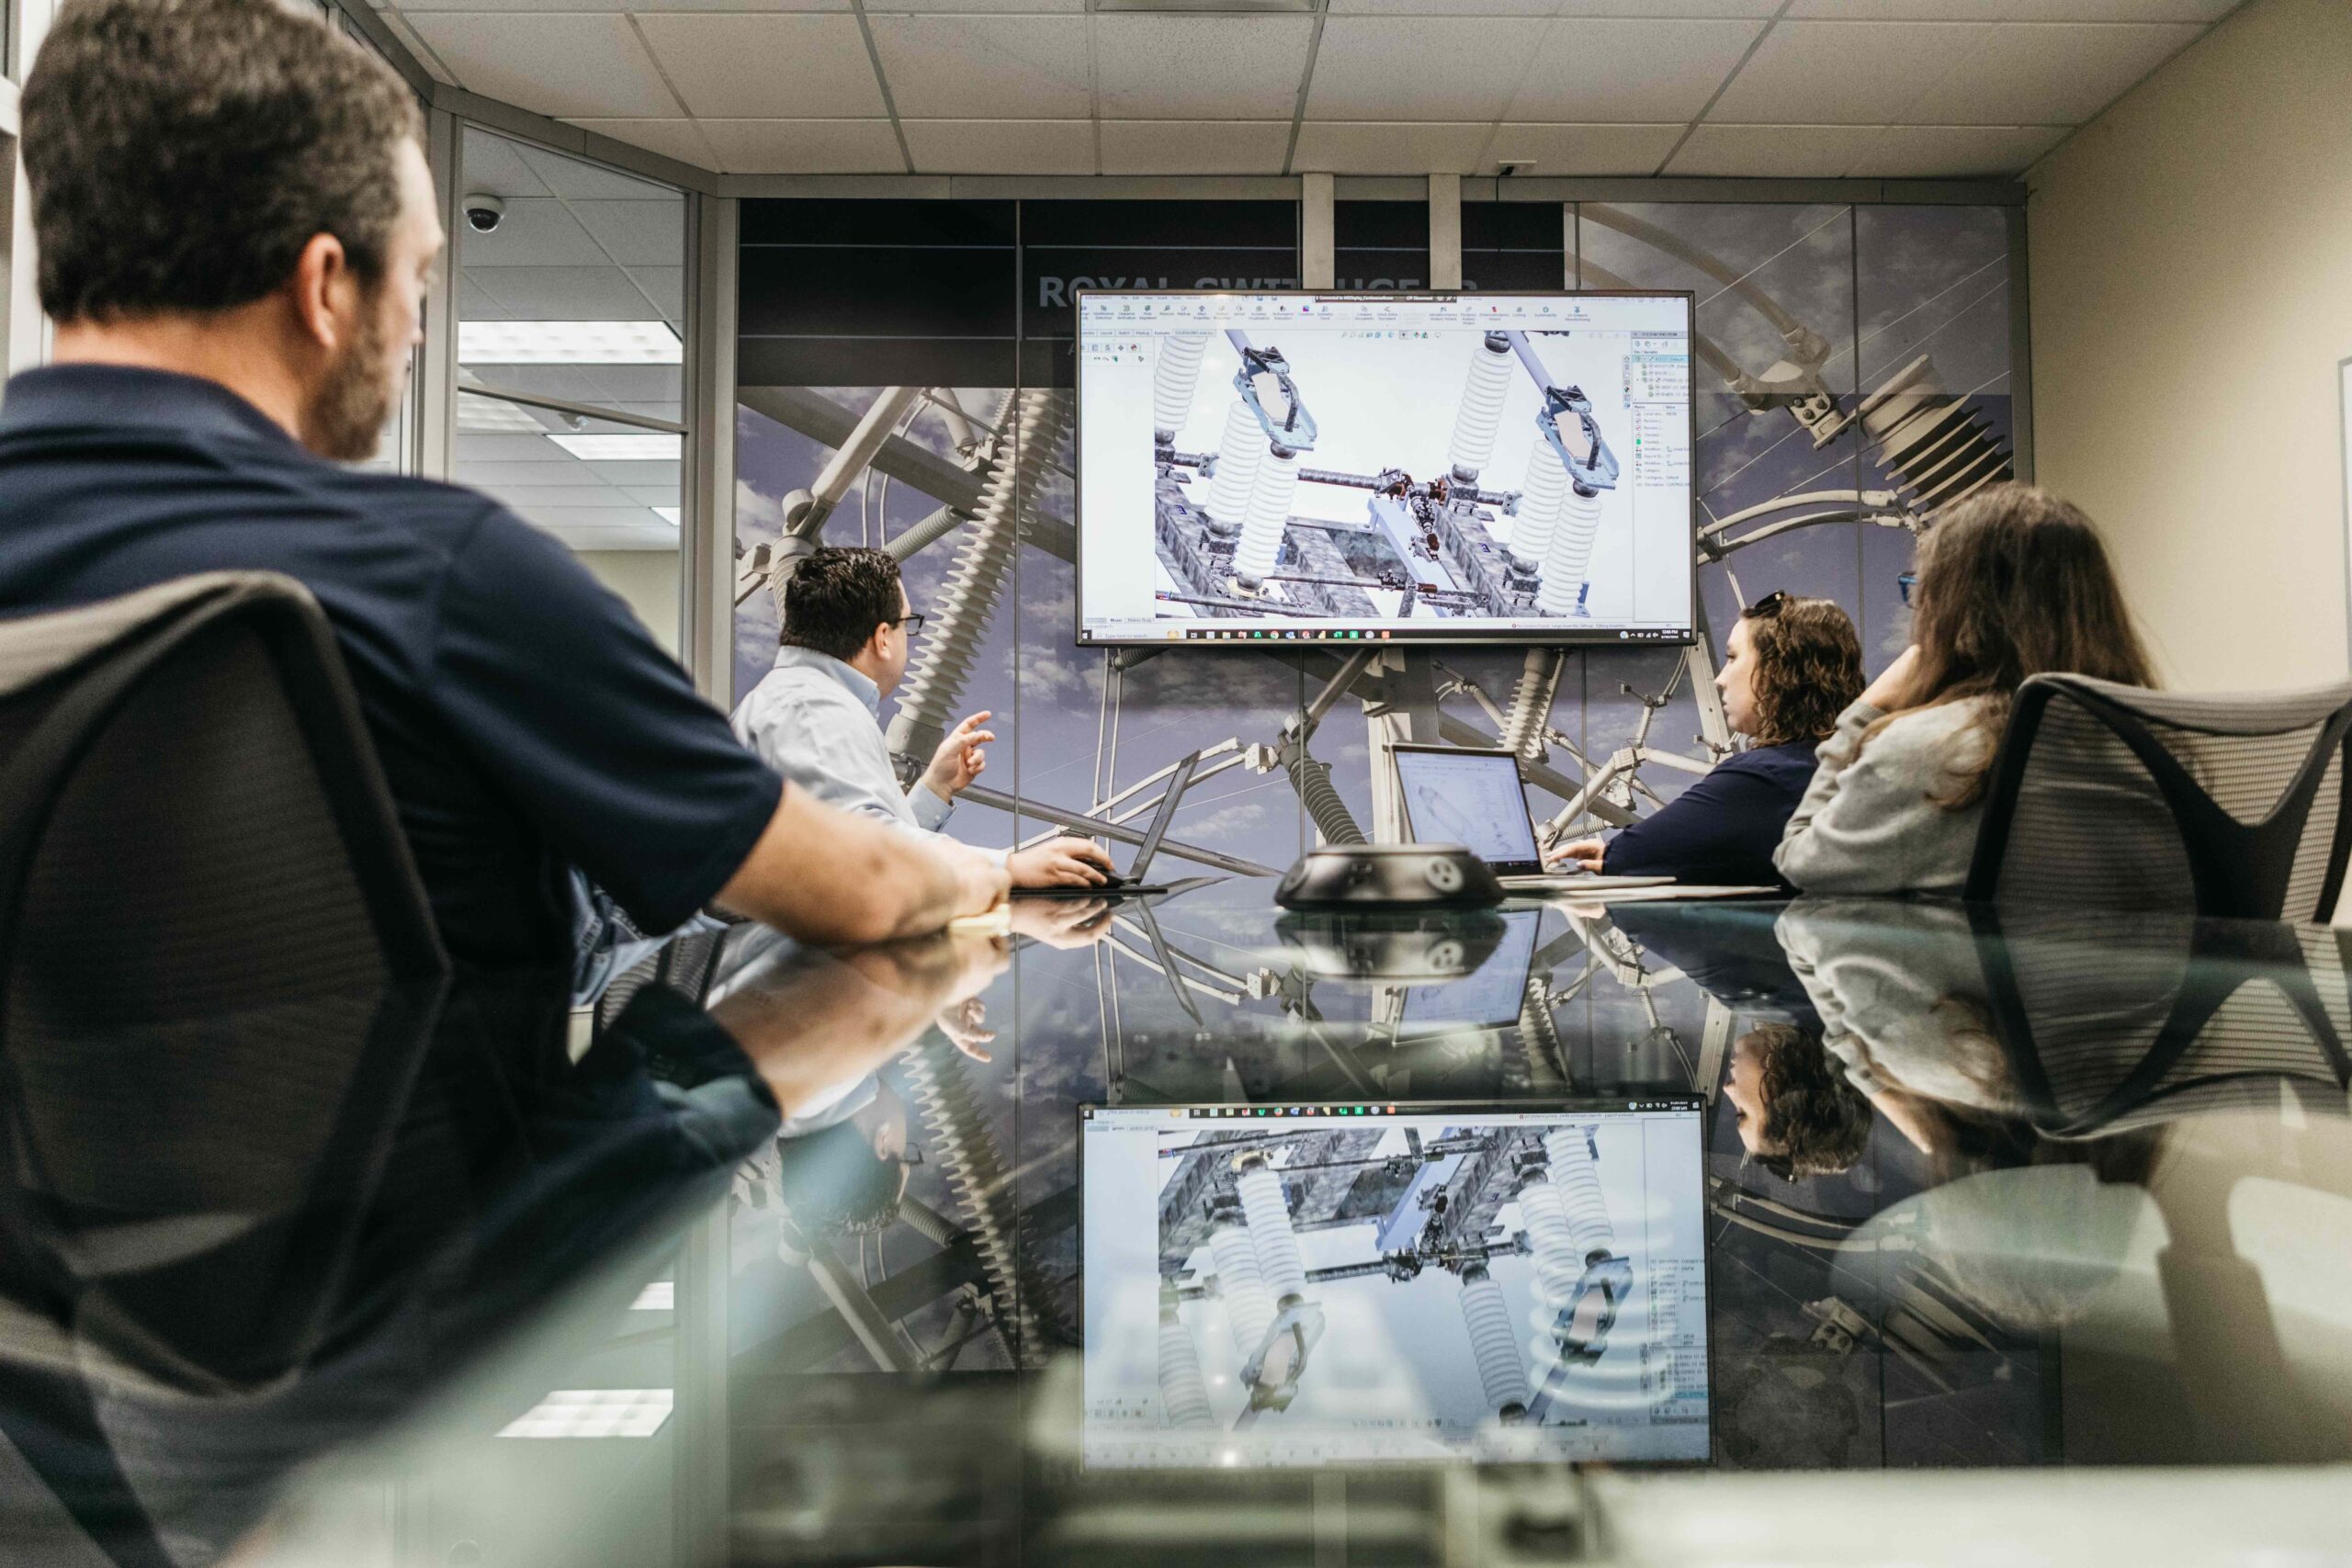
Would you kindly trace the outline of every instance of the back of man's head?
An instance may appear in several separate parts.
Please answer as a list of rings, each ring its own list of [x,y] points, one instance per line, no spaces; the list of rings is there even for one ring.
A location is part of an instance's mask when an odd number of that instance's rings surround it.
[[[848,661],[873,637],[878,625],[900,618],[902,600],[899,563],[884,550],[862,547],[823,547],[803,560],[786,586],[782,641],[786,645],[808,648]]]
[[[22,152],[33,204],[41,306],[59,321],[107,321],[225,310],[262,299],[286,283],[313,235],[335,236],[358,277],[379,281],[401,210],[398,142],[421,138],[422,119],[407,85],[388,67],[326,27],[272,0],[66,0],[41,49],[21,95]]]

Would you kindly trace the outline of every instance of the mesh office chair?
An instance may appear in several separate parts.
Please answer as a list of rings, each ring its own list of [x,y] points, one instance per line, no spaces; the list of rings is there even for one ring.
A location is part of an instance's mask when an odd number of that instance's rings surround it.
[[[331,1212],[359,1201],[379,1168],[448,966],[331,630],[307,590],[273,573],[198,576],[73,611],[0,621],[0,1155],[2,1217],[35,1245],[81,1323],[147,1371],[187,1383],[247,1387],[300,1355],[326,1292],[314,1288],[349,1232]],[[240,1291],[214,1322],[188,1290],[229,1261],[285,1291]],[[168,1322],[170,1344],[141,1338]]]
[[[2312,1115],[2343,1116],[2352,1068],[2352,932],[2269,922],[2200,919],[2182,915],[2042,908],[1972,911],[1992,1019],[2018,1095],[2035,1127],[2053,1138],[2090,1138],[2209,1111],[2277,1111],[2285,1095]]]
[[[2352,727],[2352,682],[2282,694],[2188,694],[2156,692],[2071,675],[2041,675],[2024,682],[1994,766],[1965,897],[2006,907],[2037,903],[2249,919],[2325,921],[2335,908],[2352,841],[2346,750]]]

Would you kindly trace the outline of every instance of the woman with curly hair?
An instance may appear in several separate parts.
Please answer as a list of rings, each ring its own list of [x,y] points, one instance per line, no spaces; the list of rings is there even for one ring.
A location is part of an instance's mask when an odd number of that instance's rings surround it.
[[[1833,732],[1839,713],[1860,694],[1864,684],[1859,641],[1851,618],[1833,601],[1774,592],[1743,613],[1727,643],[1725,662],[1716,680],[1731,728],[1749,740],[1748,749],[1733,753],[1672,802],[1608,840],[1588,840],[1555,850],[1552,860],[1613,875],[1664,875],[1686,883],[1718,886],[1786,886],[1771,857],[1815,772],[1816,745]]]
[[[2131,685],[2154,686],[2150,664],[2100,537],[2082,511],[2044,490],[2010,483],[1987,489],[1953,507],[1921,540],[1913,591],[1913,646],[1837,720],[1835,734],[1820,748],[1819,766],[1772,859],[1788,880],[1807,892],[1958,894],[1965,884],[1979,826],[1987,775],[2019,685],[2035,673],[2069,672]]]

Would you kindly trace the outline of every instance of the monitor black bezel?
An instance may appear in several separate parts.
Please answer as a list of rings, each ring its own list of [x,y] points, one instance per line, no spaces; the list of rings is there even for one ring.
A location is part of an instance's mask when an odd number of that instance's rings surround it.
[[[1461,1100],[1298,1102],[1306,1115],[1329,1113],[1341,1106],[1374,1103],[1396,1106],[1395,1115],[1509,1113],[1574,1114],[1624,1114],[1648,1111],[1691,1111],[1698,1116],[1702,1204],[1707,1191],[1708,1100],[1704,1089],[1660,1089],[1655,1095],[1574,1096],[1512,1100]],[[1216,1466],[1091,1466],[1083,1456],[1083,1396],[1087,1314],[1085,1125],[1091,1111],[1100,1110],[1171,1112],[1201,1109],[1261,1109],[1253,1103],[1190,1100],[1154,1103],[1118,1103],[1106,1100],[1082,1100],[1073,1103],[1071,1119],[1077,1207],[1074,1275],[1080,1367],[1080,1473],[1099,1475],[1199,1474]],[[1701,1251],[1707,1372],[1707,1457],[1702,1460],[1574,1460],[1558,1461],[1577,1470],[1589,1465],[1637,1472],[1711,1469],[1716,1461],[1718,1395],[1716,1271],[1702,1221]],[[1458,1459],[1435,1462],[1406,1460],[1363,1461],[1303,1468],[1284,1473],[1334,1472],[1373,1475],[1476,1463],[1472,1460]]]
[[[1523,804],[1525,800],[1525,778],[1519,771],[1519,758],[1506,748],[1461,747],[1439,742],[1396,742],[1389,747],[1391,767],[1395,768],[1395,758],[1399,753],[1467,755],[1509,759],[1521,785]],[[1542,845],[1531,815],[1529,820],[1531,842],[1535,845],[1536,858],[1531,862],[1488,862],[1489,867],[1499,875],[1531,875],[1543,874]],[[1398,810],[1403,814],[1408,833],[1414,832],[1410,809],[1403,795],[1401,772],[1396,777]],[[1425,842],[1415,835],[1409,841]]]
[[[1287,627],[1263,637],[1089,637],[1084,617],[1084,551],[1083,486],[1080,477],[1084,400],[1083,305],[1092,298],[1162,299],[1240,296],[1340,302],[1448,302],[1473,299],[1679,299],[1684,304],[1686,338],[1696,354],[1695,292],[1687,289],[1589,288],[1550,290],[1417,290],[1091,288],[1072,290],[1074,369],[1071,466],[1073,648],[1077,649],[1133,648],[1209,647],[1232,648],[1273,641],[1316,646],[1379,642],[1413,648],[1479,647],[1690,647],[1699,643],[1701,615],[1698,577],[1698,531],[1700,525],[1695,375],[1685,404],[1692,464],[1688,567],[1690,625],[1675,635],[1635,634],[1631,630],[1497,628],[1488,632],[1422,631],[1408,628],[1353,629],[1346,637]]]

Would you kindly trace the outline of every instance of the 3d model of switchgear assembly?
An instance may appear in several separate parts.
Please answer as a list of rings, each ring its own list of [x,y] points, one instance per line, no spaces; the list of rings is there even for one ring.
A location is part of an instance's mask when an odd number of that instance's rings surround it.
[[[1602,514],[1602,492],[1616,488],[1622,468],[1579,386],[1555,384],[1535,341],[1553,333],[1487,332],[1474,349],[1453,430],[1446,472],[1419,479],[1396,465],[1361,474],[1309,466],[1320,432],[1283,351],[1236,329],[1222,335],[1238,361],[1231,400],[1214,450],[1182,450],[1183,427],[1216,340],[1207,333],[1166,339],[1154,375],[1156,553],[1176,586],[1160,596],[1206,616],[1584,617],[1589,569]],[[1521,489],[1499,491],[1479,484],[1498,446],[1511,378],[1523,369],[1540,392]],[[1363,524],[1294,514],[1293,507],[1302,484],[1370,492]],[[1499,514],[1513,518],[1507,547],[1490,531]],[[1374,592],[1398,594],[1393,613],[1378,608]]]
[[[1393,1289],[1437,1269],[1456,1280],[1462,1333],[1476,1371],[1485,1421],[1508,1426],[1553,1426],[1578,1419],[1578,1384],[1601,1359],[1636,1281],[1634,1263],[1619,1250],[1601,1185],[1592,1128],[1447,1128],[1432,1140],[1407,1128],[1399,1153],[1390,1134],[1368,1129],[1210,1135],[1190,1145],[1162,1146],[1162,1156],[1182,1162],[1160,1190],[1159,1364],[1162,1420],[1169,1428],[1204,1430],[1218,1425],[1208,1390],[1236,1378],[1246,1401],[1231,1426],[1240,1431],[1288,1410],[1316,1374],[1333,1292]],[[1374,1255],[1331,1267],[1306,1268],[1301,1233],[1377,1225]],[[1200,1343],[1181,1314],[1188,1302],[1220,1303],[1232,1343]],[[1514,1312],[1495,1267],[1501,1258],[1518,1258],[1533,1276],[1532,1310]]]

